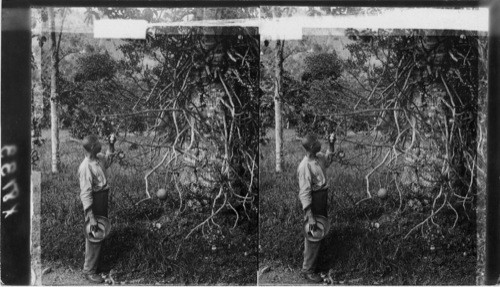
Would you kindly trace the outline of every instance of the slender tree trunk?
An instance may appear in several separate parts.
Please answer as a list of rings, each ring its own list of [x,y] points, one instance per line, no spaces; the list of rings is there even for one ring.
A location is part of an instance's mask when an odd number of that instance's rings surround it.
[[[47,30],[47,21],[43,21],[44,17],[41,17],[42,21],[40,27],[39,38],[32,38],[32,50],[35,68],[32,71],[32,81],[33,85],[32,96],[32,137],[39,137],[41,134],[40,126],[40,122],[43,117],[43,94],[42,73],[44,65],[44,58],[45,54],[43,46],[43,42],[42,38]],[[45,8],[39,10],[40,14],[46,13]]]
[[[59,130],[58,101],[58,80],[59,68],[58,70],[59,60],[55,23],[55,15],[54,8],[50,7],[49,9],[49,13],[51,44],[51,91],[50,95],[51,113],[51,132],[52,154],[52,173],[58,173],[59,171],[60,160],[59,153]]]
[[[275,70],[275,92],[274,96],[275,114],[275,130],[276,152],[276,172],[282,172],[283,135],[282,118],[282,98],[283,94],[282,87],[283,63],[284,40],[277,40],[276,45]]]

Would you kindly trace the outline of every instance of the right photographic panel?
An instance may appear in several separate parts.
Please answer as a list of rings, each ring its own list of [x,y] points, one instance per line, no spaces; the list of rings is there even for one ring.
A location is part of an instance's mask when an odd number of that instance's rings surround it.
[[[487,135],[488,9],[430,9],[318,7],[269,7],[261,7],[261,85],[260,120],[261,124],[259,213],[260,231],[258,285],[307,284],[360,285],[466,285],[484,284],[485,254],[486,139]]]

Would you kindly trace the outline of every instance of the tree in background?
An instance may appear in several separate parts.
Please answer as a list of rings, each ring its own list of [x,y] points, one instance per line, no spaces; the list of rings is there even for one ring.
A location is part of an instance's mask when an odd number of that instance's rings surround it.
[[[329,53],[323,53],[312,53],[304,58],[305,68],[302,74],[301,79],[303,86],[303,91],[305,99],[300,108],[301,115],[297,131],[300,136],[304,135],[308,132],[314,131],[319,134],[324,135],[335,131],[335,121],[333,118],[335,112],[346,109],[349,105],[350,101],[345,99],[340,91],[341,87],[337,81],[341,74],[341,62],[335,52]]]
[[[47,27],[48,19],[47,8],[35,10],[32,14],[32,28],[37,30],[32,34],[32,104],[32,120],[33,124],[32,129],[32,137],[40,137],[41,133],[41,123],[43,116],[43,91],[44,93],[42,78],[44,67],[46,60],[46,52],[43,47],[48,38],[47,35],[48,28]]]
[[[38,152],[36,151],[35,147],[43,144],[43,140],[41,138],[41,132],[43,124],[44,114],[44,93],[45,91],[43,78],[44,72],[42,71],[47,71],[47,44],[44,49],[44,43],[48,41],[48,15],[46,7],[33,11],[31,20],[33,29],[32,38],[31,79],[32,83],[31,100],[32,124],[31,128],[32,142],[32,146],[31,163],[32,169],[36,169],[39,158]]]
[[[299,120],[298,114],[304,98],[301,94],[303,90],[303,86],[300,80],[300,74],[302,73],[303,67],[297,64],[293,57],[296,53],[303,53],[307,48],[307,43],[295,41],[287,41],[287,45],[283,45],[283,69],[281,73],[281,94],[283,125],[289,128],[296,125]],[[261,142],[266,143],[265,131],[275,124],[275,107],[274,98],[275,94],[276,62],[276,52],[274,48],[278,44],[274,41],[265,40],[261,42],[261,67],[260,71],[261,75],[261,80],[260,84],[263,95],[260,102],[260,108]]]
[[[48,11],[50,26],[51,50],[50,96],[51,118],[51,134],[52,156],[52,173],[59,173],[60,164],[59,143],[59,88],[58,84],[59,78],[59,64],[60,60],[59,56],[59,52],[62,34],[63,34],[62,29],[64,24],[64,20],[66,16],[66,9],[62,8],[60,12],[62,17],[60,31],[61,32],[57,33],[55,21],[56,23],[56,12],[53,7],[49,7]]]
[[[275,171],[279,173],[283,170],[282,164],[283,150],[283,110],[282,106],[284,95],[283,90],[283,63],[285,59],[284,53],[285,39],[277,39],[275,46],[274,69],[274,112],[275,132],[275,136],[276,150],[275,148],[276,164]],[[290,17],[297,11],[296,7],[277,7],[265,6],[261,8],[262,17],[267,18],[276,19],[282,17]]]
[[[290,104],[284,104],[287,100],[294,101],[293,98],[301,88],[292,88],[292,95],[287,93],[283,85],[286,80],[284,76],[283,64],[287,57],[300,50],[300,45],[294,45],[290,54],[284,56],[285,46],[285,39],[277,39],[275,45],[274,64],[273,62],[274,77],[273,81],[274,93],[273,99],[274,115],[275,138],[276,148],[275,157],[276,155],[276,172],[282,172],[283,140],[283,114],[285,109],[291,109],[296,112],[297,110]],[[294,7],[261,6],[261,17],[265,19],[269,18],[274,19],[296,15],[305,11],[306,15],[313,16],[320,15],[322,16],[329,15],[356,14],[361,12],[368,13],[374,13],[379,10],[372,8],[353,8],[331,7],[309,7],[305,10]],[[262,133],[265,135],[267,116],[266,109],[270,106],[265,97],[261,106],[264,110],[260,112],[264,119],[261,128]],[[303,114],[300,122],[307,121],[312,117],[314,123],[319,122],[317,116],[305,115]],[[268,80],[263,77],[263,82],[262,86],[265,90],[269,83],[264,83]],[[286,116],[287,124],[294,116],[290,112],[290,117]],[[302,128],[299,128],[299,134],[302,135],[305,125],[301,124]],[[265,42],[269,43],[268,39],[265,39]]]
[[[285,40],[276,40],[275,73],[274,97],[275,117],[275,130],[276,152],[276,172],[282,172],[282,166],[283,144],[283,127],[282,112],[283,84],[283,55]]]

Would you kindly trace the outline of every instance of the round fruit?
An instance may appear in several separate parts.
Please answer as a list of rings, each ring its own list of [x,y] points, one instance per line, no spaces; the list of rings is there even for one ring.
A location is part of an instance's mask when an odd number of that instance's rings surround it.
[[[164,189],[162,188],[158,190],[156,194],[157,196],[160,200],[165,200],[167,197],[167,191]]]
[[[124,159],[125,157],[125,155],[123,151],[119,151],[118,153],[118,157],[121,159]]]
[[[380,188],[377,194],[378,197],[383,199],[387,197],[387,190],[384,188]]]

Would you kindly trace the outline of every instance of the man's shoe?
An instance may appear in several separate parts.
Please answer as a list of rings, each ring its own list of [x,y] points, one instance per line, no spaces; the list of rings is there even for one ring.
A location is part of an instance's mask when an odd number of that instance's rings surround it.
[[[302,274],[305,279],[313,283],[319,283],[323,281],[323,280],[319,274],[315,273],[307,272],[309,273],[304,273]]]
[[[93,283],[103,283],[104,281],[104,280],[100,275],[96,274],[86,274],[84,275],[87,280]]]

